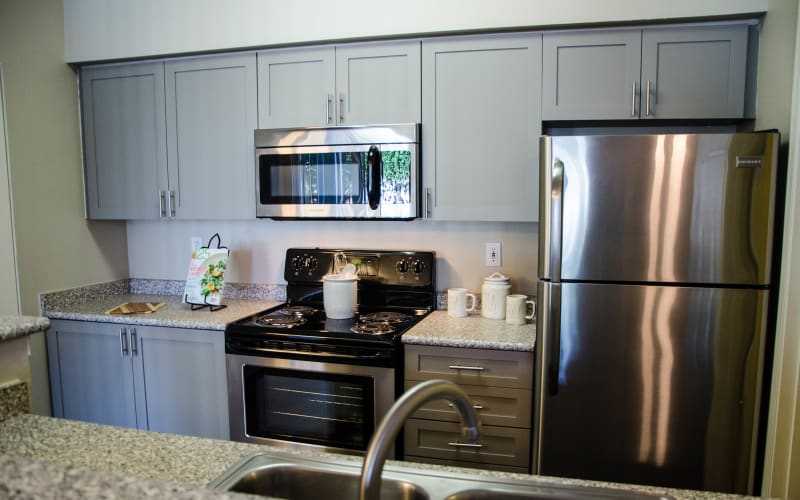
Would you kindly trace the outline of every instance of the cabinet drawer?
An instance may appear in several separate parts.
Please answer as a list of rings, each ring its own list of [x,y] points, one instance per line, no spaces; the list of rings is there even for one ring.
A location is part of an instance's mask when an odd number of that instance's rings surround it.
[[[530,470],[526,467],[518,467],[494,464],[479,464],[455,460],[446,460],[427,457],[410,456],[406,455],[403,461],[411,462],[449,466],[487,470],[525,474],[529,474]]]
[[[477,464],[493,464],[528,467],[530,454],[530,431],[526,429],[511,428],[492,426],[483,426],[479,438],[480,447],[459,447],[457,443],[468,443],[461,434],[461,423],[444,422],[416,419],[408,419],[405,426],[404,437],[406,455],[476,463]]]
[[[533,373],[532,353],[527,352],[441,347],[405,345],[405,378],[412,380],[425,380],[440,378],[467,385],[532,389]]]
[[[531,428],[531,421],[532,390],[527,389],[516,389],[508,388],[462,385],[461,387],[471,398],[484,425],[495,425],[524,428]],[[459,415],[449,402],[443,399],[436,399],[429,402],[412,415],[416,418],[453,422],[460,422]],[[406,391],[419,383],[419,381],[405,380],[405,387]]]

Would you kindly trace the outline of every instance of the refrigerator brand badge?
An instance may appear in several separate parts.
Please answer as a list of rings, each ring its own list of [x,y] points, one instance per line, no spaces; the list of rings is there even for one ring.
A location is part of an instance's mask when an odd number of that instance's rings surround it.
[[[763,156],[736,156],[736,168],[758,168],[762,167],[763,161]]]

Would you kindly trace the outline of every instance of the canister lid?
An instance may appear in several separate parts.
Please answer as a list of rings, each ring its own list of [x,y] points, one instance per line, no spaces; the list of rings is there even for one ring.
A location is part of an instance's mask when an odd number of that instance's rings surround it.
[[[506,276],[498,272],[495,272],[489,276],[484,279],[484,282],[499,284],[504,284],[509,281],[509,277]]]

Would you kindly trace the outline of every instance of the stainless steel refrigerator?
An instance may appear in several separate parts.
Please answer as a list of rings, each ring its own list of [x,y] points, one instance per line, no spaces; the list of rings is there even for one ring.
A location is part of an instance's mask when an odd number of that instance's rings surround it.
[[[752,490],[770,288],[778,133],[541,137],[540,179],[539,266],[533,471],[538,474],[750,494]]]

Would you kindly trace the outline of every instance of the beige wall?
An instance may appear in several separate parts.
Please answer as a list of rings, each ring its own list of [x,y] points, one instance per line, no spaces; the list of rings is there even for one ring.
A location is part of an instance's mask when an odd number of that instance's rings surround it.
[[[82,173],[75,73],[64,63],[63,15],[61,2],[50,0],[1,0],[0,5],[0,61],[4,70],[7,130],[21,300],[23,314],[38,314],[38,296],[39,292],[128,277],[126,226],[122,222],[100,223],[88,222],[84,219]],[[40,336],[32,340],[34,371],[34,407],[37,412],[47,412],[49,408],[46,372],[42,372],[44,357],[43,343]]]

